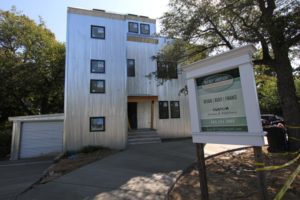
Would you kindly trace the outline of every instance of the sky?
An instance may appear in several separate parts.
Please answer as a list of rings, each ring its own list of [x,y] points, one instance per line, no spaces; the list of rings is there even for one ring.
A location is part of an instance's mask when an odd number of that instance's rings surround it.
[[[93,9],[93,8],[106,10],[108,12],[113,12],[122,14],[126,14],[128,13],[146,16],[157,19],[157,18],[161,17],[163,13],[167,11],[168,7],[168,0],[102,0],[0,0],[0,10],[10,10],[12,6],[16,6],[17,10],[26,15],[37,22],[39,22],[39,15],[45,21],[46,25],[51,31],[55,33],[57,39],[62,42],[65,42],[66,38],[66,27],[67,7],[74,7],[88,9]]]

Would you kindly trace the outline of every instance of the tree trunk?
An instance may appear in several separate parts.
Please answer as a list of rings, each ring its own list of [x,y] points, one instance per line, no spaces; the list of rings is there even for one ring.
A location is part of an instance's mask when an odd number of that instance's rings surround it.
[[[273,47],[275,58],[276,63],[277,83],[278,91],[284,119],[285,119],[287,130],[288,128],[289,143],[289,147],[291,151],[297,151],[300,147],[300,142],[293,139],[294,138],[300,140],[300,105],[297,98],[296,93],[293,76],[292,67],[288,55],[288,51],[284,51],[283,49],[278,49],[276,52]]]

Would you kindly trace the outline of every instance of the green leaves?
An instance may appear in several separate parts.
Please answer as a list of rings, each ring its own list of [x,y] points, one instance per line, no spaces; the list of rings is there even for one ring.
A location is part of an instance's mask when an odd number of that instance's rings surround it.
[[[63,94],[65,51],[64,44],[57,42],[53,33],[45,27],[45,25],[42,21],[39,25],[24,15],[14,9],[10,11],[0,11],[0,113],[1,111],[0,121],[6,120],[8,116],[63,112]]]

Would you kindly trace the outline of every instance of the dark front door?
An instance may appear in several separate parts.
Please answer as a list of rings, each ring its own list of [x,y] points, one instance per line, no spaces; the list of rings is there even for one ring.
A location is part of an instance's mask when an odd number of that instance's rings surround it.
[[[128,116],[129,122],[131,129],[137,129],[137,102],[129,102],[128,105]]]

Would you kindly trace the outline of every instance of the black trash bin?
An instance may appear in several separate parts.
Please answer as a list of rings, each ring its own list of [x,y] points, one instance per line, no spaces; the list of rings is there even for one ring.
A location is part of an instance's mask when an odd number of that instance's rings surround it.
[[[287,133],[285,129],[280,127],[273,126],[271,127],[264,127],[264,131],[268,132],[267,133],[267,137],[269,148],[268,146],[268,151],[271,152],[282,152],[287,150]]]

